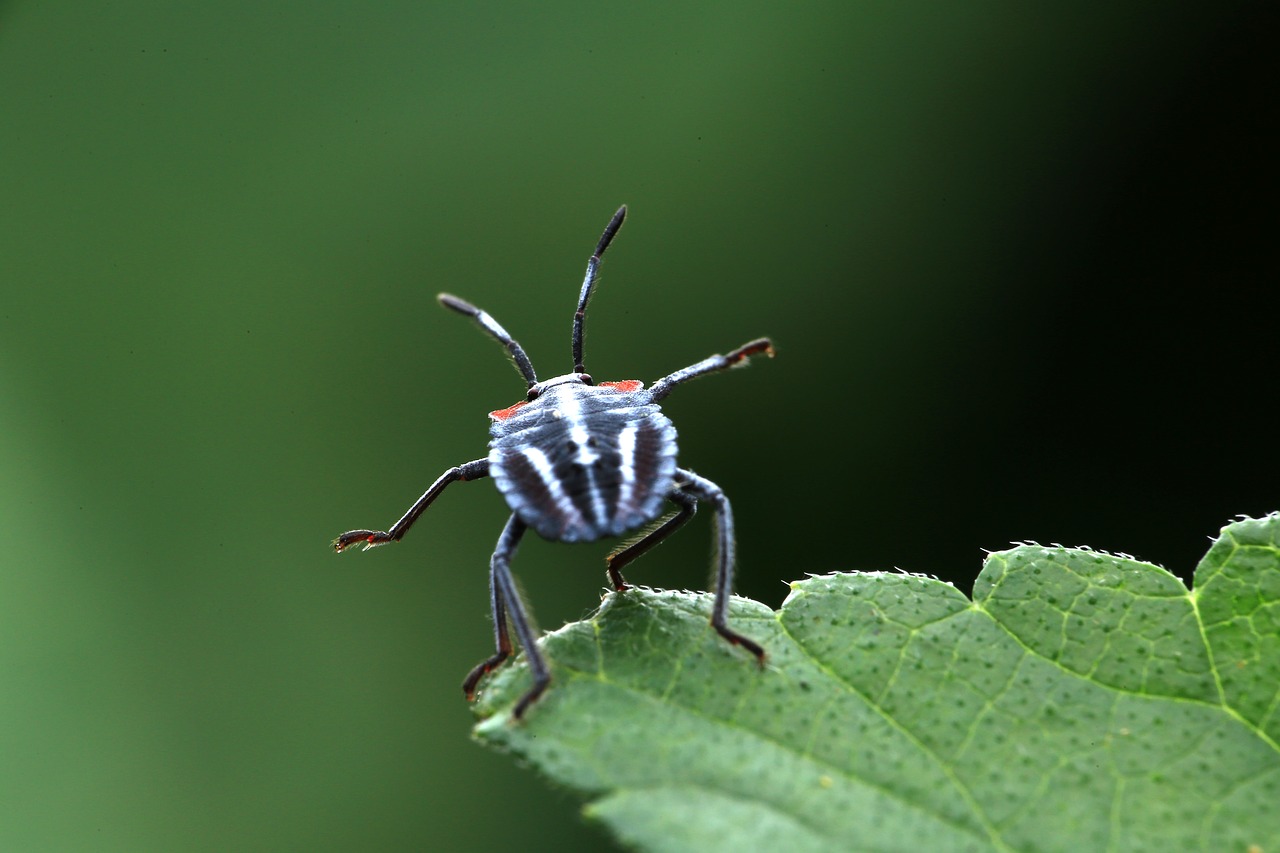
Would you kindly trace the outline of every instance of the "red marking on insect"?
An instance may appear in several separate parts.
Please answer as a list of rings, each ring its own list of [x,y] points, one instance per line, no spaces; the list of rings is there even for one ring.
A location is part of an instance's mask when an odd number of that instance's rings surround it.
[[[497,410],[489,413],[489,417],[495,420],[501,421],[509,418],[515,414],[521,407],[527,405],[527,401],[523,401],[501,410]]]
[[[602,387],[609,387],[623,393],[631,393],[639,390],[643,387],[643,382],[639,380],[623,380],[612,382],[602,382],[598,384]]]

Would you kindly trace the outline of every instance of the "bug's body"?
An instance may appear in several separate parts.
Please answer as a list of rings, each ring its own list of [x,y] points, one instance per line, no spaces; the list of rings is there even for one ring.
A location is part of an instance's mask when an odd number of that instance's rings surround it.
[[[545,383],[546,390],[535,400],[491,414],[490,474],[512,510],[544,538],[568,542],[591,541],[636,530],[661,515],[676,472],[676,431],[638,380],[587,386],[574,373]]]
[[[508,618],[525,652],[535,683],[512,711],[516,719],[545,691],[551,677],[508,567],[528,527],[551,541],[580,542],[629,533],[658,520],[667,501],[676,505],[676,511],[607,558],[607,572],[616,592],[628,589],[620,569],[677,530],[694,515],[699,499],[711,503],[716,513],[717,543],[716,595],[710,624],[724,639],[748,649],[763,664],[764,651],[757,643],[729,628],[727,620],[734,562],[733,516],[727,499],[717,485],[677,465],[676,431],[658,405],[677,385],[705,374],[739,366],[752,354],[773,354],[769,339],[756,339],[725,355],[714,355],[656,381],[647,390],[639,380],[599,383],[584,371],[582,350],[586,308],[595,287],[601,258],[627,214],[624,205],[612,218],[588,263],[574,319],[572,338],[574,372],[539,383],[524,349],[488,313],[445,293],[438,297],[445,306],[475,319],[485,331],[505,346],[527,385],[526,400],[492,413],[489,456],[446,470],[388,531],[351,530],[333,542],[337,552],[361,541],[367,548],[399,540],[449,484],[491,476],[512,511],[490,563],[490,584],[496,653],[473,669],[462,685],[468,698],[473,698],[481,678],[508,659],[514,650],[508,631]]]

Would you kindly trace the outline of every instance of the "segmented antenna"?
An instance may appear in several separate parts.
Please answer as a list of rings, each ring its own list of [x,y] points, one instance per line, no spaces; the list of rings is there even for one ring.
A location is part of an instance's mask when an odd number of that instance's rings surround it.
[[[603,255],[625,219],[627,209],[624,204],[617,210],[604,231],[593,254],[589,260],[573,323],[572,338],[572,347],[575,373],[585,373],[583,361],[583,343],[585,312],[597,279],[599,265]]]
[[[441,293],[437,296],[441,304],[448,308],[475,319],[484,330],[506,347],[515,365],[527,383],[528,388],[532,388],[537,382],[536,374],[530,360],[524,350],[492,316],[464,300],[447,293]]]

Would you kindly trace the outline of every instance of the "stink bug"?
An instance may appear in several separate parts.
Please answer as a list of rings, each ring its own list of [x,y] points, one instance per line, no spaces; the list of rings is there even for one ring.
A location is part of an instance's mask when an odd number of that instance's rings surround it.
[[[658,380],[648,389],[638,380],[595,383],[582,364],[585,311],[596,284],[601,259],[627,215],[625,205],[614,214],[588,263],[572,326],[573,372],[540,382],[525,351],[490,315],[453,295],[439,294],[442,305],[470,317],[506,348],[527,384],[526,400],[491,413],[489,455],[445,471],[388,531],[354,530],[341,534],[332,545],[339,552],[358,542],[368,548],[399,540],[449,484],[491,476],[512,511],[490,563],[491,606],[497,651],[471,671],[462,684],[468,700],[473,699],[481,678],[512,656],[509,620],[528,660],[534,684],[513,709],[517,720],[546,689],[551,678],[508,566],[527,528],[552,541],[582,542],[620,535],[651,525],[639,538],[607,556],[607,575],[616,592],[628,589],[620,570],[685,524],[695,513],[698,500],[710,501],[716,513],[717,541],[716,591],[711,624],[722,637],[749,650],[762,665],[766,654],[759,644],[727,627],[734,561],[733,517],[728,500],[716,484],[676,465],[676,429],[657,405],[678,385],[702,375],[735,367],[754,354],[773,354],[768,338],[755,339],[725,355],[714,355]],[[667,500],[677,509],[659,520]]]

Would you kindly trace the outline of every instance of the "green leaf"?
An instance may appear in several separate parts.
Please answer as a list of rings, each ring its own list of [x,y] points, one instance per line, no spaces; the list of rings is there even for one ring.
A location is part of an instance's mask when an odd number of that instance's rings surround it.
[[[1195,593],[1158,566],[1084,549],[1024,545],[988,556],[971,601],[947,583],[907,574],[838,574],[799,580],[779,611],[745,599],[733,600],[732,625],[764,644],[771,657],[764,671],[708,628],[711,595],[639,590],[608,596],[595,616],[545,636],[543,647],[554,668],[553,686],[521,723],[512,724],[508,710],[529,684],[522,663],[495,675],[479,706],[478,739],[520,756],[552,779],[590,797],[586,811],[633,847],[654,850],[1143,850],[1276,851],[1280,842],[1280,514],[1226,526],[1195,572]]]

